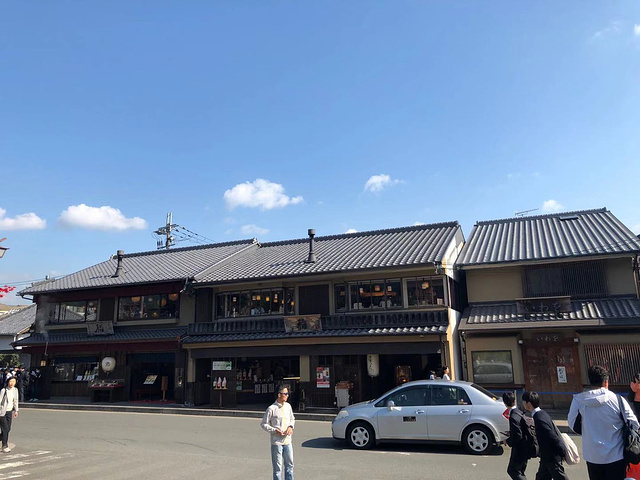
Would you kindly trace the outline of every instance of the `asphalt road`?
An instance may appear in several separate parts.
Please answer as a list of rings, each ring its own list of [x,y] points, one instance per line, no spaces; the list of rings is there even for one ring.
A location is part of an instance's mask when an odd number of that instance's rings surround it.
[[[257,480],[271,478],[268,433],[261,431],[258,419],[149,414],[81,412],[25,409],[15,421],[10,440],[17,445],[10,454],[0,454],[0,479],[54,480],[91,479],[137,480],[192,479]],[[295,475],[298,480],[349,480],[428,479],[432,480],[471,479],[476,480],[508,478],[505,472],[509,450],[488,456],[472,456],[453,446],[403,445],[385,445],[371,451],[356,451],[345,448],[341,443],[331,438],[330,424],[325,422],[299,421],[296,425],[294,440]],[[587,479],[586,468],[584,463],[567,469],[570,479]],[[537,462],[529,467],[530,478],[534,478]],[[580,447],[579,437],[573,438]]]

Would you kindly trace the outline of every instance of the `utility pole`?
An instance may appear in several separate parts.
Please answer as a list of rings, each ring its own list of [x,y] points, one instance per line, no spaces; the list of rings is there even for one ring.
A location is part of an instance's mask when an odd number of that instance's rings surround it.
[[[172,212],[168,212],[166,219],[166,225],[157,229],[154,233],[161,236],[165,237],[164,245],[161,239],[157,241],[157,250],[164,249],[169,250],[169,248],[175,244],[175,240],[171,233],[178,225],[172,223]]]

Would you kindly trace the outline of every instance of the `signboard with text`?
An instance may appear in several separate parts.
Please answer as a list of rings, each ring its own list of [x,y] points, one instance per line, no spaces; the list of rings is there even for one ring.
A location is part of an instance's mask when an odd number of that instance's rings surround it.
[[[322,331],[320,315],[300,315],[296,316],[284,316],[285,330],[287,333],[296,332],[301,332]]]
[[[86,326],[87,328],[87,336],[110,335],[114,334],[113,322],[109,321],[98,321],[96,322],[87,322]]]
[[[228,371],[232,370],[232,362],[230,361],[213,361],[212,364],[212,370],[215,371]]]
[[[519,315],[540,314],[554,314],[559,317],[562,317],[564,313],[570,313],[572,310],[570,297],[543,297],[541,298],[535,298],[519,299],[516,301],[517,307],[517,312]]]

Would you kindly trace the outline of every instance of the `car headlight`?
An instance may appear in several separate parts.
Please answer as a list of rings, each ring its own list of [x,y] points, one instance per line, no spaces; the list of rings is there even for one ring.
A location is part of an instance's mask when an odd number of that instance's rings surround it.
[[[335,419],[335,420],[339,420],[343,418],[348,417],[349,415],[348,411],[344,409],[342,409],[338,414]]]

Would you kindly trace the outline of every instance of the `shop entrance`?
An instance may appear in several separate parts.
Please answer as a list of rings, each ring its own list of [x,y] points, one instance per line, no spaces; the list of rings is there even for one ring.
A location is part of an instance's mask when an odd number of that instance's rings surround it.
[[[538,335],[539,339],[556,341],[554,343],[530,344],[525,343],[523,354],[524,358],[525,388],[540,393],[541,407],[546,408],[565,408],[569,406],[573,397],[573,392],[580,392],[582,388],[577,345],[571,340],[558,339],[558,335]]]
[[[234,360],[236,399],[237,404],[263,406],[271,404],[276,398],[276,389],[281,385],[286,385],[290,391],[289,402],[293,407],[298,406],[300,373],[299,357],[279,357],[275,358],[241,357]]]
[[[174,391],[175,353],[143,353],[141,354],[132,354],[128,355],[128,364],[131,369],[131,399],[135,401],[156,401],[174,399]]]

